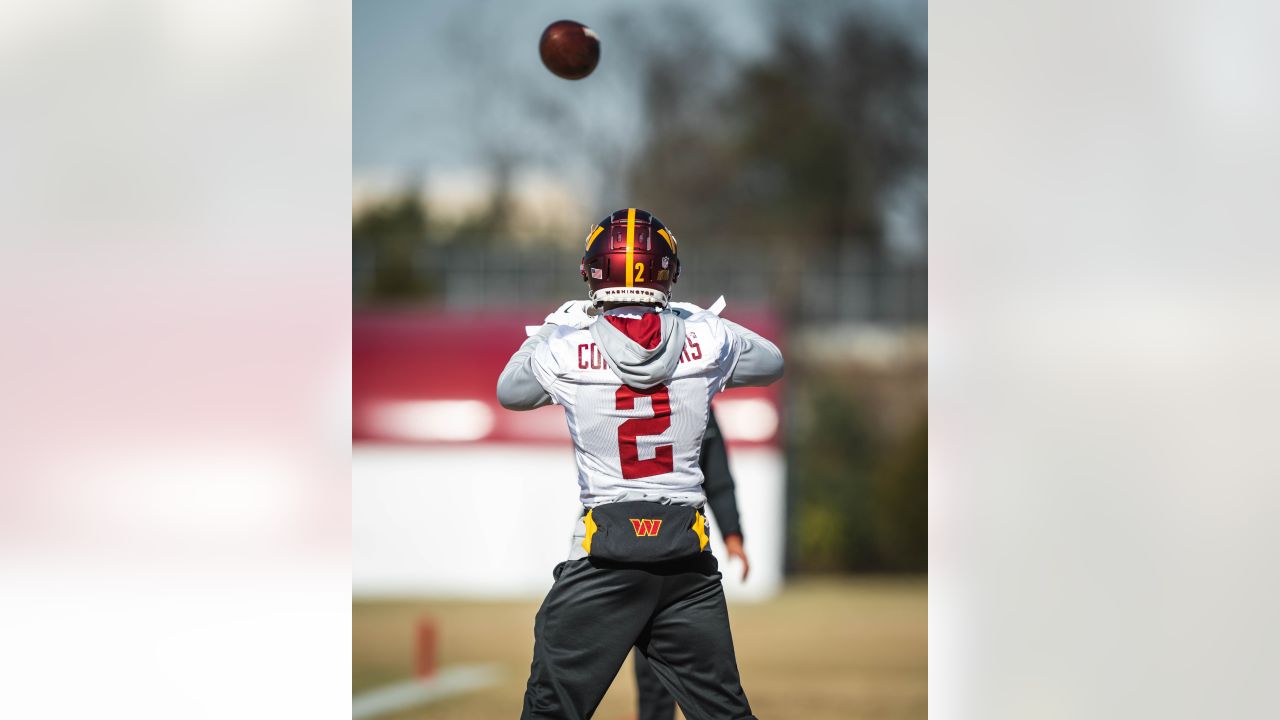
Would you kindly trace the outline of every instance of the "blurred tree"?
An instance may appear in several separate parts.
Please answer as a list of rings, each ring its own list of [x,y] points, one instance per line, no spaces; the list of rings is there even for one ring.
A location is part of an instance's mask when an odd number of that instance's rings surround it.
[[[521,226],[513,189],[513,180],[518,158],[496,151],[490,158],[491,183],[487,199],[475,210],[459,218],[443,222],[431,216],[423,202],[420,184],[414,183],[402,191],[357,213],[353,219],[353,284],[354,302],[361,305],[391,304],[434,300],[444,289],[443,264],[454,259],[444,251],[454,245],[466,250],[475,258],[486,258],[492,249],[509,247],[513,238],[519,236],[526,245],[546,247],[561,241],[552,228]],[[564,267],[576,266],[576,260]]]
[[[875,539],[886,569],[902,571],[925,572],[928,566],[928,435],[927,412],[908,436],[892,446],[884,456],[872,477],[870,497],[877,510],[874,516]]]
[[[895,432],[885,422],[874,419],[884,411],[885,398],[878,399],[851,381],[841,369],[808,367],[794,374],[795,412],[789,432],[789,483],[793,484],[788,567],[800,572],[921,572],[927,570],[927,420],[922,420],[905,433]]]
[[[353,218],[353,268],[356,275],[353,284],[356,302],[416,300],[429,296],[434,286],[427,275],[419,271],[415,258],[425,247],[428,239],[427,216],[416,187],[412,187],[403,193],[368,208]]]
[[[488,202],[479,211],[469,215],[451,227],[440,229],[446,243],[462,242],[475,247],[492,247],[509,241],[515,215],[515,206],[513,194],[513,176],[517,161],[514,155],[506,152],[493,150],[489,159],[489,170],[491,185]]]
[[[780,21],[769,53],[727,74],[703,58],[715,44],[706,32],[687,29],[668,38],[676,47],[655,49],[646,59],[642,83],[646,107],[652,116],[644,146],[632,164],[631,182],[634,195],[661,209],[675,226],[705,242],[760,243],[784,239],[789,247],[817,257],[837,244],[854,243],[875,251],[884,245],[883,215],[888,197],[899,184],[924,171],[926,161],[927,61],[903,34],[866,13],[851,13],[815,41],[814,35],[792,22]]]
[[[868,485],[876,453],[876,438],[864,404],[850,394],[848,384],[833,374],[811,371],[795,374],[799,380],[791,390],[799,394],[795,405],[798,410],[791,436],[794,440],[788,449],[790,481],[796,485],[796,503],[792,513],[792,567],[801,571],[869,570],[878,567],[872,527]]]

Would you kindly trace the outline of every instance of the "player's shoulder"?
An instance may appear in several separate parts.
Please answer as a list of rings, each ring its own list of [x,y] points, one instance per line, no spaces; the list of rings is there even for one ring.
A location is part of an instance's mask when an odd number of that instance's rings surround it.
[[[546,338],[546,352],[559,361],[576,353],[579,345],[592,342],[589,330],[566,325],[556,325],[553,330]]]
[[[553,330],[548,337],[548,342],[570,342],[585,335],[589,335],[589,330],[586,328],[580,328],[569,325],[555,325]]]
[[[686,332],[714,339],[723,339],[729,334],[729,329],[721,318],[716,314],[707,310],[701,310],[683,316]]]
[[[701,324],[716,329],[724,328],[720,315],[726,304],[722,296],[708,308],[703,308],[691,303],[681,302],[672,302],[667,309],[685,320],[686,324],[692,323]]]
[[[722,326],[722,319],[716,314],[707,310],[701,310],[684,316],[686,324],[700,324],[717,327]]]

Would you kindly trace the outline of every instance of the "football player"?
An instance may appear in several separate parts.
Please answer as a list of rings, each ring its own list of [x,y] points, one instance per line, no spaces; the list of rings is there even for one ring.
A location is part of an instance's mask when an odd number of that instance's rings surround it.
[[[555,403],[563,407],[574,447],[583,513],[576,524],[568,558],[553,570],[554,583],[535,618],[535,647],[521,717],[575,719],[591,717],[632,647],[639,651],[690,720],[724,720],[754,717],[740,683],[718,565],[708,548],[700,454],[714,394],[731,387],[770,384],[782,376],[783,358],[775,345],[748,329],[692,305],[671,306],[670,292],[680,273],[676,237],[651,212],[630,208],[612,213],[589,231],[579,272],[589,287],[588,301],[565,303],[515,353],[498,379],[497,394],[503,407],[521,411]]]

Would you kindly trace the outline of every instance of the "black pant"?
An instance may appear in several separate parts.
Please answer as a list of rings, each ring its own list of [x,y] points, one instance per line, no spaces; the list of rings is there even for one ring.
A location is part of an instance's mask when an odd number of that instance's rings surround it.
[[[662,683],[678,701],[688,720],[754,720],[739,678],[718,566],[714,557],[706,551],[686,560],[646,565],[618,563],[589,558],[566,562],[557,567],[556,579],[535,619],[535,648],[522,719],[582,720],[592,715],[633,646],[644,655]]]
[[[633,655],[638,698],[638,720],[674,720],[676,707],[675,701],[642,653],[637,652]]]

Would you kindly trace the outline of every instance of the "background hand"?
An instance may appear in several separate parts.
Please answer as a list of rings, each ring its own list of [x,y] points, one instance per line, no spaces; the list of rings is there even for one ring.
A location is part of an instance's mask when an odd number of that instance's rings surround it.
[[[729,556],[738,558],[741,562],[743,567],[742,574],[742,580],[745,581],[749,572],[749,562],[744,550],[741,536],[736,534],[731,534],[725,538],[725,544],[727,552]]]

